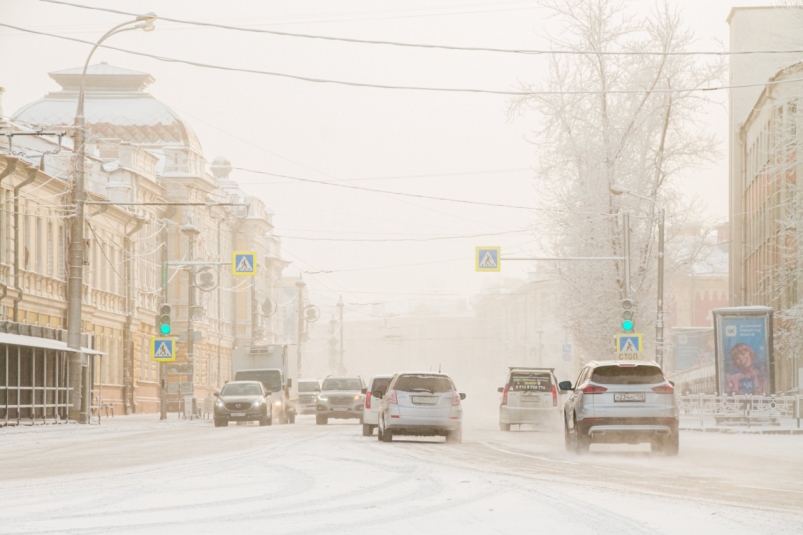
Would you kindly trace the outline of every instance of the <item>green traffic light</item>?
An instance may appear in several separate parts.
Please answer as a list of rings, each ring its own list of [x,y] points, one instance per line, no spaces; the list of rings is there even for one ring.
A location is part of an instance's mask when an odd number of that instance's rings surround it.
[[[624,331],[632,331],[634,327],[634,324],[632,320],[623,320],[622,323],[622,327]]]
[[[170,334],[171,328],[169,324],[163,324],[160,326],[160,330],[161,334],[166,335]]]

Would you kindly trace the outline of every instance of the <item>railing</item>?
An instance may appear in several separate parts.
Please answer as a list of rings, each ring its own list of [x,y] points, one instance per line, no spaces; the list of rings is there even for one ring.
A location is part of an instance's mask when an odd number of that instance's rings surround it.
[[[717,425],[723,424],[752,425],[780,425],[782,419],[797,419],[799,426],[799,421],[803,415],[803,396],[780,396],[728,395],[692,394],[677,396],[681,416],[696,416],[700,418],[701,425],[705,425],[705,418],[713,418]]]

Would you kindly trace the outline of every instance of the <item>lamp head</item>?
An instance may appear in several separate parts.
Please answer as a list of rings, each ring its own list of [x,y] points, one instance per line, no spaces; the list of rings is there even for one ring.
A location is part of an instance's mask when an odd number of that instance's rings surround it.
[[[141,29],[146,32],[149,32],[154,30],[155,29],[155,25],[149,22],[141,22],[134,26],[134,29]]]
[[[614,184],[610,186],[609,190],[612,194],[616,195],[620,195],[629,193],[630,191],[629,189],[619,185]]]
[[[142,15],[140,15],[135,19],[138,21],[143,21],[148,23],[152,23],[156,21],[158,17],[157,16],[154,12],[149,12]]]

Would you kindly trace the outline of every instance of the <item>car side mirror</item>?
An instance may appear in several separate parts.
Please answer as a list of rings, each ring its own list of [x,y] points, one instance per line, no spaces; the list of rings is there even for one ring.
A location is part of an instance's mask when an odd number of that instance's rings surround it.
[[[504,387],[499,387],[497,390],[498,393],[503,393],[504,391]]]
[[[377,398],[378,399],[382,399],[384,394],[383,392],[379,391],[374,391],[373,393],[372,391],[372,396]]]
[[[673,381],[668,381],[671,386],[673,387],[675,386],[675,382]]]
[[[367,394],[368,391],[367,388],[363,388],[362,390],[361,388],[361,392],[363,395]]]
[[[464,393],[460,393],[459,396],[460,400],[465,400],[466,398],[466,394]]]
[[[214,391],[213,394],[214,397],[219,397],[220,395],[221,394],[217,391]]]
[[[291,377],[289,380],[288,378],[286,384],[287,388],[291,388],[293,383]]]
[[[560,390],[565,391],[571,391],[575,390],[573,389],[570,381],[561,381],[558,386]]]

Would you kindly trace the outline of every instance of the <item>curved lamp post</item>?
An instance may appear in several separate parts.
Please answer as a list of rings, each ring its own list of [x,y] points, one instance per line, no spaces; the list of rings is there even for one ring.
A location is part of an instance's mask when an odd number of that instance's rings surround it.
[[[649,197],[633,193],[629,189],[619,185],[612,185],[609,189],[612,194],[617,195],[628,195],[651,202],[658,211],[658,277],[656,331],[656,361],[661,368],[664,364],[663,313],[664,272],[665,210],[655,200]]]
[[[115,26],[106,33],[95,43],[86,59],[82,73],[75,120],[74,150],[76,154],[75,182],[73,188],[73,200],[75,204],[75,215],[72,222],[70,236],[67,308],[68,347],[81,351],[81,328],[83,281],[84,241],[83,231],[84,223],[85,187],[85,143],[86,139],[84,105],[86,75],[89,63],[96,49],[107,39],[113,35],[126,31],[135,30],[152,31],[155,27],[153,22],[158,18],[153,12],[139,16],[135,19]],[[85,367],[81,353],[74,353],[75,360],[71,367],[75,370],[81,370],[84,388],[73,390],[80,399],[80,412],[77,417],[80,423],[88,422],[89,408],[88,389],[89,375],[88,366]]]

